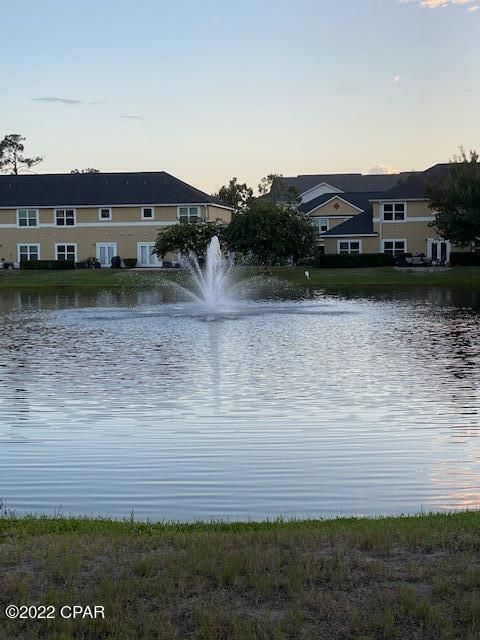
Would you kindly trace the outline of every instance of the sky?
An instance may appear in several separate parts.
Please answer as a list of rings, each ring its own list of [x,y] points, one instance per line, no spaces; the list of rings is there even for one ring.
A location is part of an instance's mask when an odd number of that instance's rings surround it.
[[[263,175],[274,173],[286,174],[418,170],[451,159],[461,146],[480,149],[480,0],[176,0],[84,0],[75,3],[62,0],[0,0],[2,54],[0,58],[0,139],[11,132],[25,135],[27,154],[45,157],[37,172],[67,172],[75,168],[94,167],[102,171],[166,171],[210,193],[235,176],[255,187]]]

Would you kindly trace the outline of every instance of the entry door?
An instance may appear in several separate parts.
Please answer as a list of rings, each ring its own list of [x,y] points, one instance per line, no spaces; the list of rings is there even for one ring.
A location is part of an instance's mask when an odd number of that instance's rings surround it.
[[[147,242],[143,243],[138,243],[138,258],[139,266],[162,266],[162,261],[159,260],[156,254],[151,254],[155,246],[155,243],[151,242]]]
[[[432,262],[440,262],[442,263],[449,262],[451,249],[451,245],[449,241],[433,239],[428,239],[428,255],[432,260]]]
[[[97,254],[96,256],[100,263],[102,267],[111,267],[111,263],[112,257],[117,255],[117,243],[97,243]]]

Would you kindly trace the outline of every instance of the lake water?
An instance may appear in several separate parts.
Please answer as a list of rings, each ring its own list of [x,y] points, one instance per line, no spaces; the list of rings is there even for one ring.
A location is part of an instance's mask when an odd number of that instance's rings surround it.
[[[248,314],[211,323],[187,316],[187,304],[164,304],[161,292],[44,295],[21,293],[0,294],[0,497],[16,512],[101,515],[172,520],[333,516],[339,514],[380,514],[473,508],[480,505],[480,298],[479,293],[433,289],[384,295],[371,293],[342,296],[315,294],[305,300],[252,303]]]

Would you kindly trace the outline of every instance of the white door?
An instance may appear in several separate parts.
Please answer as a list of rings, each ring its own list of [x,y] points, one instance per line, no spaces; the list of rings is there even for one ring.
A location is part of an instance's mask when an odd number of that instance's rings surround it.
[[[150,266],[155,266],[159,267],[162,266],[162,261],[158,259],[157,255],[152,253],[156,243],[150,242],[145,242],[143,243],[138,243],[137,250],[138,255],[137,257],[139,266],[145,267]]]
[[[427,244],[427,256],[432,259],[432,263],[438,263],[443,264],[450,261],[451,244],[449,241],[438,239],[428,239]]]
[[[97,243],[97,252],[96,256],[100,263],[102,267],[111,267],[111,263],[112,257],[117,255],[117,243]]]

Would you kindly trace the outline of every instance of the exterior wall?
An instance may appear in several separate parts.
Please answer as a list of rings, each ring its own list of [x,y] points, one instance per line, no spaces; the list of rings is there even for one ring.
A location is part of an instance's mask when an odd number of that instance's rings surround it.
[[[342,216],[351,217],[360,213],[359,209],[354,207],[349,203],[339,198],[335,198],[330,201],[321,205],[309,213],[310,216],[320,217],[337,216]]]
[[[327,218],[328,220],[329,230],[342,223],[349,219],[349,218],[338,216],[330,216],[327,215],[323,216],[312,216],[312,220],[315,222],[319,219],[323,218]]]
[[[177,206],[154,206],[154,219],[142,219],[142,206],[138,207],[111,207],[112,213],[111,220],[99,220],[99,208],[76,208],[76,226],[56,226],[55,221],[55,208],[43,208],[39,210],[38,227],[17,227],[17,209],[0,210],[0,257],[8,261],[16,262],[18,258],[18,244],[40,244],[40,259],[55,259],[56,255],[55,244],[77,244],[77,262],[97,254],[97,243],[117,243],[117,254],[124,258],[138,258],[138,243],[155,242],[158,229],[166,225],[177,223]],[[231,211],[220,207],[201,205],[200,213],[203,219],[208,212],[208,220],[222,219],[227,222],[231,219]]]
[[[326,237],[324,241],[325,253],[328,254],[337,254],[337,242],[342,240],[349,241],[357,241],[361,242],[361,253],[379,253],[378,244],[378,238],[374,237],[352,237],[336,238],[332,238]]]
[[[336,192],[341,193],[342,191],[326,183],[322,183],[312,188],[301,194],[301,202],[305,203],[312,200],[321,195],[328,193]]]

